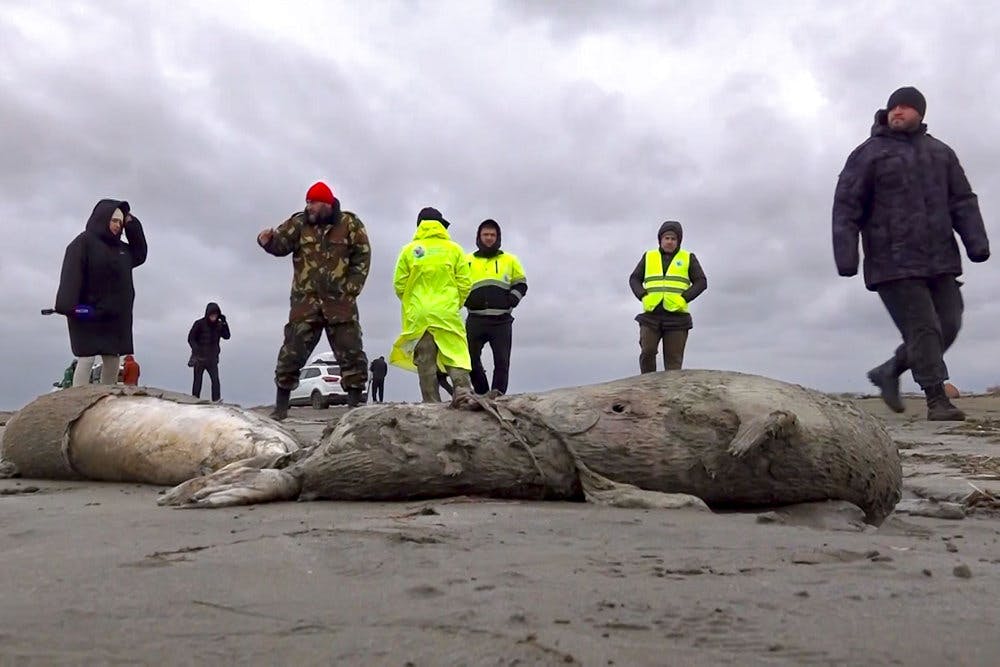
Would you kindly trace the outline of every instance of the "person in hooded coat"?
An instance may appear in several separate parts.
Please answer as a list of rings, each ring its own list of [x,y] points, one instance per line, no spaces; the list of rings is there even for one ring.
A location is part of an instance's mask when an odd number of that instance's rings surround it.
[[[101,384],[116,384],[120,355],[133,353],[133,310],[135,295],[131,271],[146,262],[147,246],[141,222],[132,215],[127,201],[102,199],[94,208],[84,230],[66,248],[54,310],[67,317],[71,348],[78,361],[74,374],[73,387],[88,385],[95,357],[102,357]]]
[[[516,256],[501,249],[501,227],[495,220],[487,219],[478,226],[476,242],[477,250],[467,256],[473,285],[465,303],[468,314],[466,328],[472,366],[471,379],[476,394],[485,394],[491,390],[496,394],[505,394],[508,388],[513,316],[512,312],[526,294],[528,287],[523,267]],[[488,382],[481,358],[485,344],[490,344],[493,360],[492,384]]]
[[[209,302],[205,309],[205,316],[195,321],[189,331],[188,342],[191,349],[191,358],[193,362],[193,376],[192,395],[200,399],[204,372],[208,372],[211,383],[211,395],[213,403],[221,400],[221,386],[218,369],[220,350],[220,339],[229,340],[231,335],[227,319],[216,302]]]
[[[950,402],[944,387],[949,376],[943,355],[959,334],[964,307],[958,277],[964,272],[956,236],[960,237],[970,261],[977,263],[990,259],[989,242],[978,202],[955,152],[945,143],[928,134],[925,122],[926,100],[918,89],[908,86],[892,92],[884,109],[878,109],[869,137],[850,154],[838,178],[832,212],[832,238],[835,263],[840,276],[856,276],[859,266],[859,235],[864,252],[863,273],[866,288],[878,294],[903,339],[890,358],[868,372],[868,379],[880,389],[882,399],[895,413],[905,410],[899,391],[899,378],[908,368],[926,396],[927,418],[933,421],[964,421],[965,414]]]
[[[693,323],[687,305],[707,289],[707,278],[696,256],[681,247],[684,231],[678,221],[665,221],[660,227],[657,235],[658,247],[645,253],[628,279],[634,296],[642,302],[643,312],[635,317],[640,327],[640,373],[656,372],[656,355],[662,341],[665,370],[681,369],[688,335]]]
[[[417,219],[418,226],[412,241],[401,249],[394,271],[394,290],[401,303],[402,330],[390,353],[389,363],[417,373],[423,402],[440,402],[438,371],[446,371],[453,384],[456,398],[469,391],[471,363],[461,311],[471,287],[470,270],[462,247],[451,240],[447,230],[449,224],[438,210],[429,207],[421,210]]]

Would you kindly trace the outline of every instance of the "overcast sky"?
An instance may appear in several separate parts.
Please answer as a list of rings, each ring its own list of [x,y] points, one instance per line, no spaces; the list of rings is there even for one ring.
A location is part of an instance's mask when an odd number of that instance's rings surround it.
[[[874,112],[898,85],[916,85],[927,96],[929,131],[955,148],[973,185],[996,250],[1000,168],[997,151],[1000,19],[991,2],[608,2],[446,1],[265,3],[261,2],[57,2],[0,0],[0,190],[3,370],[0,409],[16,409],[50,387],[72,358],[64,319],[38,315],[53,303],[65,247],[81,229],[98,198],[126,198],[145,226],[149,261],[135,271],[135,346],[145,384],[184,391],[190,388],[186,334],[208,301],[219,301],[234,334],[221,348],[223,398],[249,406],[273,401],[273,368],[287,314],[292,259],[265,255],[254,236],[302,207],[307,186],[322,179],[367,226],[373,247],[371,274],[359,303],[367,354],[386,354],[399,329],[399,307],[390,284],[397,250],[411,238],[419,208],[434,205],[450,220],[453,239],[473,249],[476,226],[488,216],[502,223],[504,248],[520,256],[531,287],[514,323],[511,393],[615,379],[638,373],[638,305],[626,279],[665,218],[684,223],[684,246],[699,257],[710,287],[692,306],[694,322],[684,365],[758,373],[827,390],[868,390],[864,371],[887,357],[899,338],[877,297],[860,280],[837,277],[830,245],[830,213],[836,178],[849,152],[868,136]],[[947,359],[954,383],[969,391],[1000,383],[1000,257],[983,264],[965,263],[966,324]],[[390,367],[387,400],[418,399],[416,375]]]

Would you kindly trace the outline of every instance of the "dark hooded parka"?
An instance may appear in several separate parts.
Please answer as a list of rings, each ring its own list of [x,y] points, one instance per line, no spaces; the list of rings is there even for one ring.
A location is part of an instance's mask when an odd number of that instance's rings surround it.
[[[876,111],[870,137],[851,153],[839,177],[833,208],[833,248],[838,272],[845,277],[857,273],[859,262],[858,239],[860,235],[864,253],[863,270],[865,285],[874,292],[881,283],[903,279],[962,274],[962,263],[954,233],[960,237],[972,262],[986,261],[990,254],[987,236],[976,198],[954,151],[946,144],[928,134],[923,123],[910,132],[891,129],[887,124],[887,109]]]
[[[220,355],[220,339],[229,340],[231,336],[230,329],[226,318],[221,312],[220,306],[214,302],[209,302],[205,309],[205,316],[195,321],[189,331],[188,342],[196,359],[206,366],[218,363]],[[209,317],[214,313],[218,318],[213,322]]]
[[[77,357],[130,354],[134,352],[132,332],[134,293],[132,270],[147,261],[147,246],[141,223],[133,217],[122,227],[128,242],[110,231],[110,223],[114,210],[119,209],[127,218],[130,208],[126,201],[103,199],[96,204],[84,230],[66,248],[55,305],[55,311],[67,316],[72,353]],[[74,317],[73,312],[77,305],[91,306],[93,315],[86,318]]]
[[[659,305],[650,312],[643,312],[636,316],[636,321],[656,329],[673,329],[684,330],[693,328],[692,316],[686,312],[669,312]],[[707,289],[707,278],[696,256],[691,252],[688,272],[691,285],[680,295],[689,303]],[[629,285],[637,299],[641,301],[646,291],[644,286],[645,270],[645,255],[643,255],[629,278]],[[676,221],[666,221],[660,227],[657,234],[657,248],[665,232],[672,232],[678,237],[677,249],[682,248],[683,232],[681,223]],[[661,249],[662,265],[667,268],[677,251],[668,254]]]

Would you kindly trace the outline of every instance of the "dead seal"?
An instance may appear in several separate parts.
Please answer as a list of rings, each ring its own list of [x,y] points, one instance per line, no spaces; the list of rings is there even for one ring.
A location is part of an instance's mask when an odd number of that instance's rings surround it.
[[[440,405],[379,405],[352,410],[312,448],[290,455],[233,464],[214,474],[190,480],[163,495],[160,504],[187,507],[212,507],[279,500],[407,500],[466,495],[529,499],[578,499],[634,507],[665,507],[706,504],[714,508],[765,507],[829,500],[845,500],[861,508],[869,522],[880,523],[900,500],[902,471],[898,450],[881,422],[850,403],[801,386],[759,376],[723,371],[689,370],[648,374],[596,385],[490,399],[474,398],[469,411]]]
[[[0,448],[0,458],[8,475],[47,479],[84,479],[172,486],[197,476],[211,473],[232,462],[262,456],[269,459],[299,449],[297,439],[277,423],[235,406],[208,404],[186,395],[150,388],[94,385],[45,394],[20,410],[8,421]]]

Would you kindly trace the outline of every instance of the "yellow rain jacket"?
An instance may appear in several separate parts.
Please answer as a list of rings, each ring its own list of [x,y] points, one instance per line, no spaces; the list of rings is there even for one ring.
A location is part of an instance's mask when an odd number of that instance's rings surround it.
[[[393,365],[412,371],[416,370],[413,358],[415,346],[426,330],[432,333],[438,348],[438,369],[444,371],[447,366],[471,371],[471,362],[461,310],[471,288],[470,269],[463,250],[457,243],[453,242],[444,226],[437,220],[422,220],[419,225],[412,241],[403,248],[397,260],[394,276],[395,293],[401,300],[402,333],[393,345],[389,360]]]

